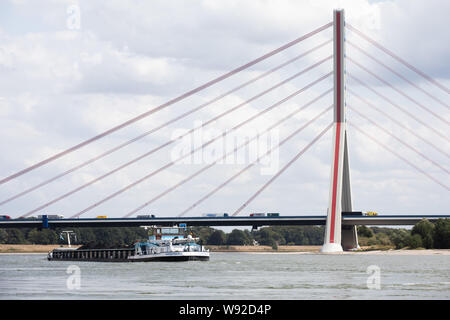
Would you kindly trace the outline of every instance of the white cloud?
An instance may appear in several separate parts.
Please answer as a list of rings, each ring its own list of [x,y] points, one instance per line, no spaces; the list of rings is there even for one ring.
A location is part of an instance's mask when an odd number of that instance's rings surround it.
[[[446,26],[449,3],[440,1],[258,1],[135,1],[132,6],[122,1],[79,1],[80,29],[67,29],[67,8],[73,1],[24,1],[2,2],[0,11],[8,13],[0,22],[0,91],[1,177],[6,176],[131,118],[308,32],[332,20],[332,8],[344,6],[348,22],[446,85],[450,85],[450,72],[447,60],[450,48]],[[351,129],[350,138],[353,192],[356,209],[403,213],[443,212],[448,206],[447,191]],[[78,186],[165,142],[177,128],[192,128],[196,120],[206,121],[330,54],[333,48],[329,45],[319,51],[187,117],[96,163],[1,208],[16,216]],[[242,73],[170,107],[77,152],[0,187],[1,200],[130,139],[175,117],[330,38],[332,30],[328,30]],[[327,204],[331,138],[329,133],[249,206],[248,210],[260,211],[265,209],[288,214],[312,213],[325,214]],[[118,177],[110,177],[49,208],[69,216],[169,162],[170,146],[119,172]],[[175,166],[92,211],[89,215],[108,212],[107,216],[121,216],[202,167],[197,165]],[[153,204],[148,210],[163,215],[178,213],[241,169],[243,165],[218,165]],[[232,212],[271,177],[260,175],[260,167],[256,166],[190,213],[199,214],[203,211]],[[333,64],[329,62],[227,116],[213,125],[220,130],[232,127],[331,70]],[[332,86],[331,78],[313,89],[303,93],[242,128],[242,132],[253,129],[260,131]],[[450,152],[449,143],[351,80],[347,85],[424,137]],[[448,168],[448,159],[349,95],[348,102],[418,149]],[[450,121],[448,110],[347,46],[347,53]],[[421,119],[428,121],[432,127],[448,135],[447,127],[348,62],[347,71],[367,82]],[[448,96],[347,30],[348,38],[443,101],[448,101]],[[284,165],[330,121],[331,112],[280,149],[280,165]],[[330,104],[333,98],[329,95],[286,122],[280,129],[280,141]],[[350,111],[349,118],[387,144],[401,151],[401,146]],[[448,185],[450,180],[423,159],[408,151],[408,159]]]

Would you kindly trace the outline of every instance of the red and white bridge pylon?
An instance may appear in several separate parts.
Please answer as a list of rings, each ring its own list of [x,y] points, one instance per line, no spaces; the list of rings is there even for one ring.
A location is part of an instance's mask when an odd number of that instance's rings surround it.
[[[345,32],[344,9],[334,10],[334,34],[333,32],[334,44],[334,115],[332,148],[331,179],[329,195],[329,201],[324,244],[321,250],[323,252],[337,252],[358,248],[358,242],[356,230],[356,226],[350,226],[347,230],[346,226],[342,227],[342,212],[352,212],[352,202],[350,182],[348,143],[346,120],[345,89]]]

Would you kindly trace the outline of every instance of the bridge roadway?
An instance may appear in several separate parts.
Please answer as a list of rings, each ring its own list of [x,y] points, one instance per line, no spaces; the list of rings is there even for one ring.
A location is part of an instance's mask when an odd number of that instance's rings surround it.
[[[269,217],[265,216],[261,217],[240,216],[232,217],[165,217],[143,218],[107,218],[103,219],[95,218],[78,218],[56,219],[48,219],[48,228],[62,228],[71,227],[75,228],[86,227],[134,227],[155,225],[162,226],[172,226],[176,224],[184,223],[190,226],[253,226],[257,227],[273,225],[325,225],[326,221],[326,216],[313,215],[311,216],[287,216]],[[431,221],[435,221],[440,218],[450,218],[450,215],[389,215],[367,216],[346,216],[344,215],[342,219],[342,225],[368,225],[373,226],[386,225],[413,225],[425,218]],[[0,228],[38,228],[43,227],[43,221],[40,219],[11,219],[9,220],[0,220]]]

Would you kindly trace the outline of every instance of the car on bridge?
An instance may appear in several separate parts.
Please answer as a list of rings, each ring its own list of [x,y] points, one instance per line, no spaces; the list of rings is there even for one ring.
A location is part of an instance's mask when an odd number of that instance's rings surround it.
[[[137,218],[140,219],[146,219],[155,218],[155,215],[151,214],[152,215],[138,215]]]
[[[6,215],[0,215],[0,220],[9,220],[12,218],[10,216]]]
[[[376,212],[366,212],[365,215],[368,216],[376,216],[379,214]]]
[[[98,216],[95,218],[100,219],[105,219],[109,217],[105,216]]]

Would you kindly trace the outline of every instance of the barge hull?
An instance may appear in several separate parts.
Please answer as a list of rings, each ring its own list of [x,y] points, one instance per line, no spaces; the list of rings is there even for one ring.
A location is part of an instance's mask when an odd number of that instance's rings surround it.
[[[126,261],[137,262],[143,262],[158,261],[162,262],[167,261],[172,261],[170,262],[177,261],[207,261],[209,260],[209,256],[163,256],[159,257],[152,257],[136,259],[129,259]]]
[[[167,256],[165,257],[153,257],[138,259],[120,259],[116,258],[106,259],[100,259],[78,258],[63,258],[59,259],[55,258],[48,258],[49,261],[83,261],[90,262],[88,261],[95,262],[144,262],[157,261],[161,262],[168,261],[172,262],[175,261],[208,261],[210,256]]]
[[[68,261],[113,262],[139,262],[162,261],[209,261],[209,254],[202,253],[186,252],[173,254],[134,255],[134,250],[126,249],[105,249],[65,250],[55,249],[48,255],[47,259],[50,261]]]
[[[50,261],[83,261],[106,262],[127,262],[129,261],[128,257],[132,256],[134,253],[134,249],[94,249],[72,250],[66,250],[56,249],[49,253],[47,259]]]
[[[73,261],[98,262],[130,262],[130,259],[120,259],[116,258],[108,259],[101,259],[83,258],[63,258],[59,259],[55,258],[48,258],[49,261]]]

